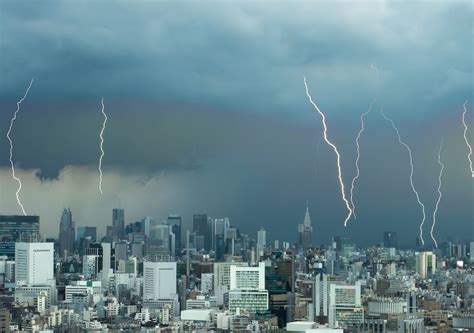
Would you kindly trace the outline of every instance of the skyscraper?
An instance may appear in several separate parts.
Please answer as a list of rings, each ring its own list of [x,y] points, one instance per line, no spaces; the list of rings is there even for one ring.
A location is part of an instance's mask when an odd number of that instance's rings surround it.
[[[0,215],[0,255],[6,255],[10,260],[15,258],[15,242],[35,242],[39,241],[40,236],[39,232],[40,222],[39,216]]]
[[[309,213],[309,207],[307,202],[305,217],[304,218],[303,224],[299,224],[298,227],[298,243],[301,249],[305,250],[309,248],[313,245],[313,239],[311,219]]]
[[[75,227],[74,222],[72,219],[72,214],[70,209],[64,209],[62,213],[60,222],[59,241],[59,252],[62,257],[66,257],[68,255],[72,255],[74,251],[75,231]]]
[[[117,237],[119,240],[125,237],[125,222],[124,209],[120,209],[116,208],[117,209],[113,209],[112,225],[115,229],[117,234]]]
[[[181,248],[182,250],[181,243],[182,239],[181,238],[181,221],[182,223],[181,218],[179,215],[169,215],[168,220],[168,224],[169,224],[171,228],[171,232],[174,234],[175,238],[175,246],[174,253],[175,251],[175,256],[179,257],[181,254]]]
[[[433,252],[429,251],[427,252],[421,252],[416,254],[416,271],[420,276],[423,279],[427,278],[430,275],[435,273],[436,271],[436,256]]]
[[[210,250],[212,246],[212,219],[208,219],[207,214],[193,214],[193,231],[198,237],[202,235],[204,242],[203,246],[206,251]]]
[[[389,248],[398,248],[397,232],[387,231],[386,230],[383,234],[383,243],[384,247]]]
[[[15,243],[15,279],[17,283],[26,284],[51,284],[54,280],[54,264],[53,260],[54,256],[54,243]]]
[[[263,255],[266,245],[266,233],[265,229],[261,228],[257,233],[257,255],[258,261],[260,261],[260,257]]]

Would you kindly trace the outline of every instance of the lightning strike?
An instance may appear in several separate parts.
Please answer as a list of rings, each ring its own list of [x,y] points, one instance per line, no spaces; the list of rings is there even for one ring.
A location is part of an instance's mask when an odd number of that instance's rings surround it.
[[[6,136],[10,144],[9,157],[12,173],[12,178],[18,183],[18,187],[16,192],[16,196],[17,202],[20,207],[22,211],[23,215],[27,215],[26,211],[20,199],[20,194],[22,187],[21,179],[17,177],[15,172],[15,168],[13,160],[13,142],[10,135],[15,121],[17,119],[17,115],[20,110],[21,103],[25,100],[32,85],[35,78],[32,78],[28,87],[24,95],[17,103],[17,107],[12,118],[11,119],[9,129]]]
[[[101,153],[99,159],[99,163],[98,167],[99,171],[99,190],[102,196],[103,192],[102,187],[103,176],[102,169],[102,161],[105,154],[103,147],[104,140],[103,136],[106,125],[108,118],[104,110],[104,106],[103,97],[101,100],[101,104],[102,108],[101,111],[104,117],[104,122],[103,120],[102,128],[99,135],[100,139],[100,147]]]
[[[376,80],[378,83],[379,79],[379,71],[378,66],[377,68],[374,64],[370,64],[370,68],[374,70],[376,74]]]
[[[304,78],[303,76],[306,94],[309,100],[309,101],[321,117],[324,130],[323,131],[323,137],[325,141],[334,151],[337,157],[337,163],[338,177],[340,185],[342,198],[345,204],[348,211],[348,214],[344,222],[344,226],[346,226],[348,222],[352,215],[352,209],[346,197],[345,192],[344,184],[342,176],[341,163],[341,158],[337,148],[328,138],[327,132],[327,128],[326,119],[324,114],[319,108],[313,100],[309,92],[305,76]]]
[[[352,213],[354,217],[356,219],[356,215],[355,210],[356,212],[355,205],[353,199],[353,194],[355,186],[355,182],[356,182],[360,175],[359,163],[360,157],[360,143],[359,143],[361,136],[365,129],[365,127],[364,118],[371,112],[372,106],[375,101],[374,101],[372,102],[371,102],[367,111],[361,114],[360,118],[361,124],[361,129],[360,129],[356,138],[357,155],[356,162],[356,174],[352,180],[350,194],[350,198],[352,209]]]
[[[441,154],[443,146],[443,140],[441,140],[440,146],[438,152],[438,159],[437,161],[440,166],[440,171],[438,179],[438,187],[437,189],[438,193],[438,197],[433,214],[433,219],[431,228],[430,233],[430,235],[432,239],[435,244],[436,248],[438,248],[438,244],[433,234],[434,229],[436,224],[436,219],[437,213],[442,196],[441,188],[442,186],[442,177],[444,169],[444,164],[441,160]]]
[[[466,105],[468,101],[466,100],[463,105],[464,110],[462,114],[462,121],[464,128],[464,132],[463,134],[465,142],[468,148],[469,152],[467,156],[469,163],[471,174],[472,178],[474,178],[474,171],[472,159],[471,157],[473,153],[472,147],[469,142],[467,136],[467,132],[468,128],[465,120],[465,116],[467,112],[467,110]]]
[[[423,232],[423,226],[425,222],[426,218],[425,208],[424,204],[420,200],[419,194],[414,185],[413,179],[414,169],[414,165],[413,161],[412,152],[410,148],[406,143],[402,141],[399,131],[395,124],[393,120],[386,116],[382,109],[381,113],[385,120],[389,121],[398,138],[398,142],[404,147],[405,147],[407,151],[409,156],[410,170],[410,174],[409,178],[411,187],[416,197],[418,203],[421,207],[423,216],[419,228],[420,234],[420,238],[423,245],[424,245]]]

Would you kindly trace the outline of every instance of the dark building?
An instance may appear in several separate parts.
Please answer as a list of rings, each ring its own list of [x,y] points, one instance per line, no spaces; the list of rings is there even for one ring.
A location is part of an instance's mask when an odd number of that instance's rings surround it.
[[[96,241],[97,233],[97,227],[91,227],[87,226],[85,227],[78,227],[77,230],[77,240],[79,241],[82,239],[90,237],[92,239],[90,240]]]
[[[180,216],[178,215],[170,215],[168,218],[168,223],[170,226],[172,232],[175,236],[175,256],[180,257],[182,248],[181,244],[182,240],[181,223],[182,221]]]
[[[124,209],[119,209],[115,208],[117,209],[113,209],[112,226],[115,227],[116,235],[119,240],[124,238],[125,234],[125,220]]]
[[[39,216],[7,215],[0,215],[0,255],[6,255],[10,259],[14,259],[15,253],[15,242],[32,242],[39,241],[40,236],[39,232],[40,222]]]
[[[125,233],[126,235],[135,234],[144,234],[143,224],[142,221],[136,221],[136,222],[128,224],[125,229]]]
[[[193,217],[193,231],[199,239],[201,235],[203,239],[203,248],[207,251],[211,250],[212,246],[212,224],[209,218],[209,222],[207,214],[194,214]],[[201,245],[200,241],[197,245]]]
[[[307,203],[307,205],[303,224],[299,224],[298,227],[298,244],[300,248],[301,249],[305,250],[313,246],[313,231],[310,217],[309,212],[309,207]]]
[[[72,219],[72,214],[70,209],[64,209],[61,216],[60,225],[59,238],[58,236],[59,244],[59,252],[61,256],[65,256],[70,255],[74,253],[75,229],[75,225]]]
[[[226,245],[225,238],[224,234],[217,234],[215,238],[215,260],[217,261],[221,261],[224,259],[225,255]]]
[[[398,248],[397,232],[387,231],[386,230],[383,234],[383,243],[384,247],[389,248]]]

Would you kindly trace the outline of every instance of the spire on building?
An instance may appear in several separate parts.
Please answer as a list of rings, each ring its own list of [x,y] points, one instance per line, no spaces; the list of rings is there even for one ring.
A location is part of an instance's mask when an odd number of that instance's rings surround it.
[[[304,216],[304,221],[303,225],[304,223],[305,228],[311,228],[311,220],[309,212],[309,205],[307,201],[306,209],[305,218]]]

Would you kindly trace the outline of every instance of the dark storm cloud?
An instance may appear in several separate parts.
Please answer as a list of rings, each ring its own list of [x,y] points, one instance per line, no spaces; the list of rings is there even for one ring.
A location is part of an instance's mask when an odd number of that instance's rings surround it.
[[[435,199],[436,151],[441,136],[446,136],[447,147],[446,206],[440,208],[440,222],[449,220],[459,227],[459,234],[471,232],[473,191],[466,165],[466,156],[458,121],[463,100],[472,96],[472,2],[376,2],[352,4],[345,2],[195,2],[173,1],[145,2],[71,2],[57,1],[29,2],[1,1],[0,6],[0,132],[3,138],[16,102],[32,76],[37,78],[15,125],[15,160],[21,169],[37,169],[43,176],[59,178],[42,182],[31,179],[33,192],[49,188],[74,191],[74,183],[61,176],[73,172],[78,179],[92,175],[98,158],[98,133],[101,123],[99,99],[104,96],[109,119],[106,135],[105,169],[119,178],[116,183],[135,188],[136,201],[148,202],[153,191],[157,192],[157,208],[134,204],[131,216],[151,214],[162,216],[180,207],[185,215],[203,209],[214,215],[230,215],[238,226],[252,230],[256,223],[266,226],[288,224],[288,230],[294,230],[307,198],[312,204],[315,223],[326,241],[344,215],[334,171],[334,155],[323,144],[316,153],[321,127],[303,92],[302,76],[306,74],[313,96],[327,113],[331,134],[343,154],[345,180],[348,184],[354,172],[354,137],[359,127],[359,116],[375,96],[378,100],[375,111],[382,108],[398,122],[402,135],[413,147],[416,165],[416,181],[429,207]],[[364,142],[358,201],[361,219],[354,224],[363,231],[356,236],[366,240],[367,229],[378,235],[386,227],[416,233],[420,212],[407,184],[406,154],[397,144],[389,127],[374,113]],[[57,201],[81,211],[79,224],[86,224],[97,210],[89,207],[86,195]],[[160,179],[149,193],[134,183],[141,178]],[[8,146],[0,139],[0,164],[8,166]],[[16,209],[2,188],[5,211]],[[368,64],[376,64],[380,70],[379,84]],[[166,193],[173,193],[173,181],[180,192],[165,200]],[[60,212],[47,212],[48,220]],[[45,224],[54,228],[56,221]]]

